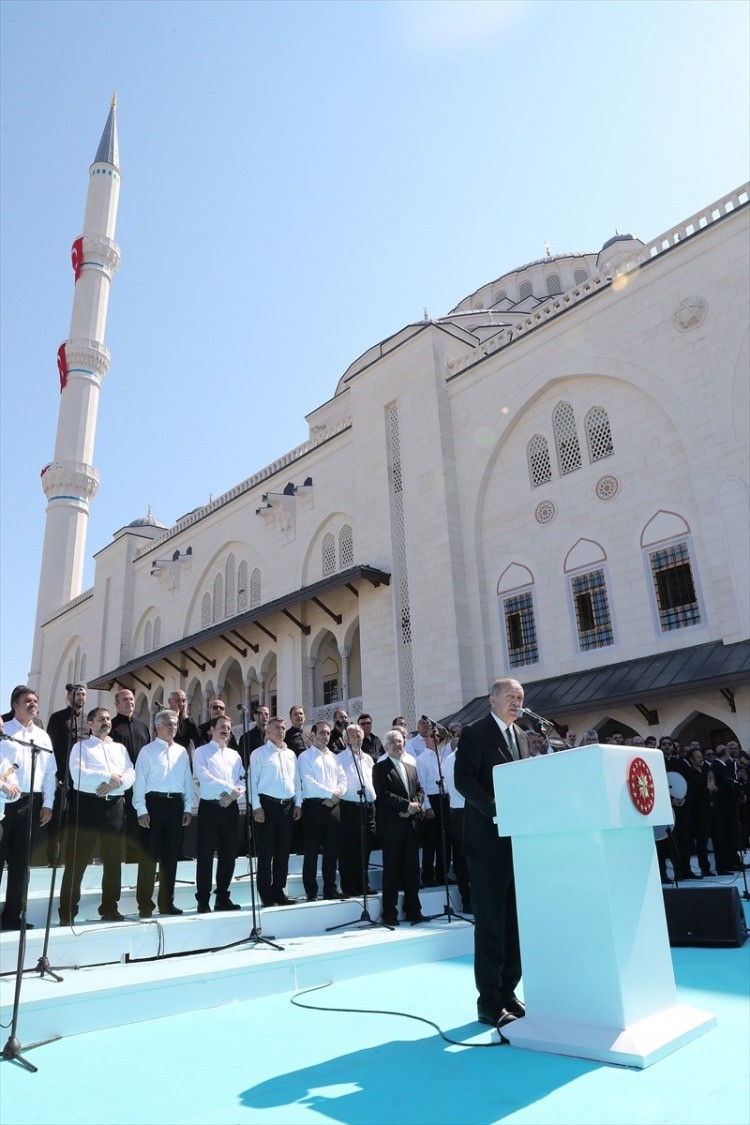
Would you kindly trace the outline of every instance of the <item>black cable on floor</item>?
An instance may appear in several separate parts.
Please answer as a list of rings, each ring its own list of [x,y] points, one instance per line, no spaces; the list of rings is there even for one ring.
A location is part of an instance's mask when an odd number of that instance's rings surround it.
[[[303,1009],[351,1014],[365,1014],[394,1016],[414,1020],[425,1024],[435,1029],[441,1038],[449,1044],[465,1047],[480,1047],[485,1048],[509,1045],[509,1041],[498,1032],[500,1038],[497,1042],[483,1043],[469,1043],[452,1039],[435,1023],[427,1018],[412,1014],[398,1011],[335,1007],[327,1007],[316,1005],[299,1003],[298,997],[330,986],[335,982],[329,981],[323,984],[299,991],[291,999],[291,1003]]]

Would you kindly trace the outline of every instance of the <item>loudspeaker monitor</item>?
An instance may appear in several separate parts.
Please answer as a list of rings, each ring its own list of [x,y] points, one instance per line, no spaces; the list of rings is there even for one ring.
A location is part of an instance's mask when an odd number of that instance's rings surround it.
[[[716,886],[696,888],[691,886],[686,888],[669,888],[663,890],[670,945],[675,947],[682,946],[742,946],[748,936],[742,905],[737,887],[726,887]]]

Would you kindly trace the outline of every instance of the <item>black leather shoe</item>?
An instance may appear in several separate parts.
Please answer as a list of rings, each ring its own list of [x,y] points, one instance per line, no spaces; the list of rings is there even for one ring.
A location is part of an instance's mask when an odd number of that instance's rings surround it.
[[[341,900],[345,898],[344,894],[337,889],[333,889],[324,893],[324,899],[329,900]]]
[[[235,911],[241,909],[241,905],[233,902],[229,899],[217,901],[214,907],[214,912],[227,911]]]
[[[73,924],[73,920],[69,916],[65,916],[61,915],[59,921],[60,926],[70,926]]]
[[[210,904],[206,903],[199,903],[197,907],[197,913],[200,914],[210,913],[211,909]]]
[[[100,917],[102,921],[111,922],[120,922],[125,920],[125,918],[116,908],[114,911],[100,912]]]
[[[275,900],[275,905],[284,906],[293,904],[293,901],[284,894]]]
[[[164,909],[160,909],[159,913],[162,915],[183,915],[183,910],[172,904]]]
[[[307,895],[306,897],[306,901],[309,902],[316,902],[317,900],[317,895]]]
[[[429,918],[420,913],[420,914],[411,917],[407,917],[407,921],[412,925],[416,925],[425,922],[429,921]]]
[[[494,1016],[488,1013],[482,1012],[478,1012],[477,1018],[478,1022],[495,1027],[498,1025],[499,1015]]]
[[[400,925],[399,919],[395,916],[382,915],[380,921],[387,925],[392,927],[396,927]]]
[[[151,919],[153,915],[153,910],[142,910],[138,912],[141,919]]]
[[[519,1018],[511,1012],[506,1009],[503,1009],[500,1014],[497,1023],[497,1030],[499,1031],[504,1027],[514,1022]]]
[[[515,996],[513,996],[505,1003],[504,1008],[506,1011],[518,1018],[523,1018],[526,1013],[525,1004]]]

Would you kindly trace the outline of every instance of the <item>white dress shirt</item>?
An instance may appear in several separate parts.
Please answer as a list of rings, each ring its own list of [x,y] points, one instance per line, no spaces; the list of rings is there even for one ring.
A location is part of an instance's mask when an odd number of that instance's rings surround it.
[[[122,776],[122,784],[106,795],[112,797],[121,795],[134,784],[135,771],[126,748],[109,737],[105,742],[94,736],[87,739],[76,742],[71,751],[69,763],[69,774],[72,787],[82,793],[95,794],[101,783],[109,783],[112,773]]]
[[[135,771],[135,781],[133,787],[133,804],[139,817],[147,814],[146,794],[150,792],[183,794],[184,813],[191,813],[194,800],[194,788],[188,753],[184,747],[175,742],[169,745],[162,738],[157,738],[139,750]]]
[[[200,798],[204,800],[219,800],[224,792],[231,793],[236,799],[245,791],[242,782],[243,769],[240,755],[229,747],[223,748],[217,743],[212,741],[195,749],[193,760],[193,773]]]
[[[347,786],[346,777],[339,764],[339,756],[327,748],[321,750],[313,746],[301,753],[297,761],[303,798],[315,798],[322,799],[341,798],[346,791]]]
[[[445,784],[445,789],[449,796],[451,809],[463,809],[465,806],[465,799],[455,786],[454,776],[456,755],[456,750],[452,750],[447,756],[443,763],[443,772]]]
[[[405,744],[405,751],[415,760],[427,749],[427,745],[423,737],[419,733],[413,737],[407,740]]]
[[[359,802],[359,796],[360,782],[357,770],[358,765],[364,785],[364,794],[366,802],[371,803],[375,802],[375,793],[372,781],[373,760],[369,754],[361,753],[357,756],[356,765],[352,750],[348,747],[337,756],[336,761],[343,770],[346,781],[346,790],[341,799],[350,802]]]
[[[450,744],[446,743],[437,753],[429,747],[418,757],[416,765],[420,782],[425,793],[423,808],[427,810],[431,807],[429,797],[440,795],[438,764],[438,753],[440,757],[440,763],[442,767],[450,753]]]
[[[0,770],[2,774],[13,764],[18,765],[14,775],[14,784],[18,786],[22,796],[30,794],[32,751],[24,743],[34,742],[35,746],[44,747],[36,756],[34,775],[34,792],[43,794],[43,807],[53,809],[56,782],[56,764],[49,735],[42,729],[31,722],[26,728],[15,717],[6,723],[4,729],[6,735],[13,738],[13,742],[3,742],[3,753],[8,762]],[[9,805],[14,802],[8,798],[5,803]]]
[[[499,727],[506,743],[510,748],[511,755],[514,760],[520,760],[522,756],[520,744],[516,738],[515,731],[510,729],[506,723],[493,712],[490,712],[493,718]]]
[[[279,749],[272,741],[267,741],[264,745],[253,751],[250,758],[251,789],[252,805],[254,810],[261,809],[260,795],[264,794],[280,800],[294,799],[295,805],[301,806],[302,798],[296,754],[284,744]]]

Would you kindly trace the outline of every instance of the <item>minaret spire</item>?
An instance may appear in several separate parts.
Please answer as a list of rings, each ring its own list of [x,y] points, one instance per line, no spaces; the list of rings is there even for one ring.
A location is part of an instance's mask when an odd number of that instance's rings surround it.
[[[81,593],[89,506],[98,489],[99,475],[92,463],[101,383],[109,368],[110,358],[104,340],[110,285],[120,261],[120,251],[114,239],[121,178],[119,160],[115,94],[93,164],[89,168],[89,183],[82,234],[73,242],[72,255],[75,285],[69,338],[57,350],[61,395],[54,458],[42,471],[42,487],[47,498],[46,521],[30,682],[34,684],[41,670],[43,641],[42,626],[54,611]]]

